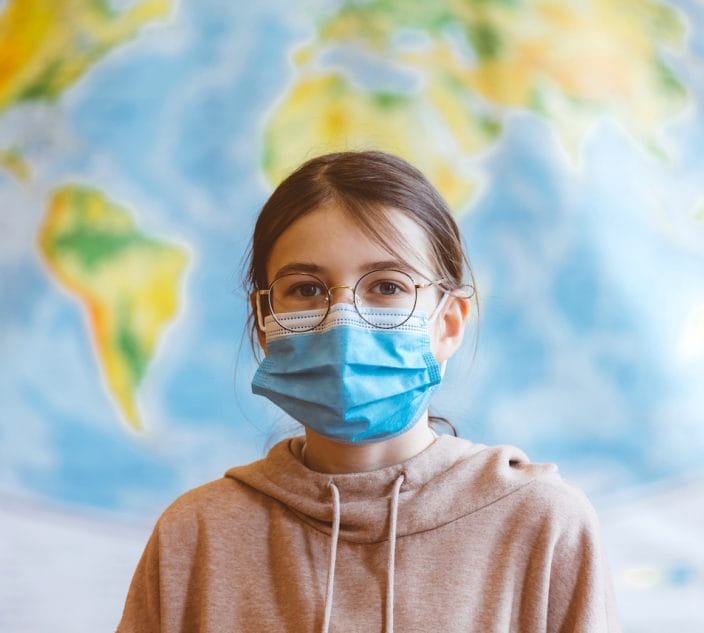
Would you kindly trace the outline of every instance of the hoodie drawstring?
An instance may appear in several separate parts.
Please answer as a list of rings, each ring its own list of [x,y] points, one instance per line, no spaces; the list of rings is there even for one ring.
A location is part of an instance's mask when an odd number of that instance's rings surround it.
[[[400,489],[404,479],[404,475],[402,474],[395,480],[391,503],[391,507],[389,525],[389,548],[387,572],[386,618],[386,633],[393,633],[394,625],[393,621],[394,617],[394,593],[395,571],[395,557],[396,535]]]
[[[331,545],[329,559],[329,564],[325,602],[324,619],[322,633],[328,633],[331,614],[332,609],[334,578],[337,550],[337,544],[339,536],[340,520],[340,500],[339,489],[331,480],[328,485],[331,490],[333,498],[333,522],[331,538]]]
[[[403,473],[395,480],[391,500],[389,523],[389,544],[387,572],[385,633],[393,633],[394,625],[394,594],[395,572],[395,554],[397,525],[400,489],[405,479]],[[333,519],[327,583],[322,633],[328,633],[332,610],[335,569],[341,517],[339,489],[331,480],[328,485],[332,493],[333,503]]]

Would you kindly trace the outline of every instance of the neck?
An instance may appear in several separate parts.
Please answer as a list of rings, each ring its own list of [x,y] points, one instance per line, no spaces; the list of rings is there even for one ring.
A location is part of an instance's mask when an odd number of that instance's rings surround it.
[[[402,462],[421,452],[434,441],[434,436],[428,425],[427,412],[413,427],[404,433],[391,439],[370,444],[360,445],[343,444],[327,438],[307,428],[303,457],[305,465],[314,471],[334,474],[372,471]]]

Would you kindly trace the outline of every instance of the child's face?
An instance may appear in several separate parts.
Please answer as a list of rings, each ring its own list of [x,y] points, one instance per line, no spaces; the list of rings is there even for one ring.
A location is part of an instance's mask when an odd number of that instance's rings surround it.
[[[431,265],[430,247],[423,229],[410,218],[398,210],[389,210],[395,226],[408,245],[395,255],[370,238],[335,205],[328,205],[303,216],[286,229],[274,244],[267,265],[267,275],[269,283],[284,273],[297,272],[313,273],[329,286],[348,286],[333,290],[332,303],[353,303],[352,290],[359,278],[371,269],[394,268],[406,271],[418,283],[437,280],[438,273]],[[451,297],[430,324],[431,349],[439,363],[451,357],[461,344],[465,323],[469,310],[469,300]],[[437,288],[430,287],[418,290],[416,313],[432,314],[441,298]],[[258,331],[259,342],[266,352],[265,333]]]
[[[299,272],[312,273],[329,286],[347,286],[351,289],[339,288],[332,291],[331,303],[353,303],[352,290],[359,278],[371,270],[388,268],[406,271],[418,284],[437,279],[439,274],[431,268],[428,241],[423,231],[411,218],[396,210],[389,210],[394,225],[410,247],[398,247],[396,256],[369,237],[336,206],[330,205],[306,214],[285,230],[275,243],[267,264],[267,274],[269,283],[284,273]],[[439,300],[438,290],[431,288],[419,289],[416,308],[417,313],[431,314]]]

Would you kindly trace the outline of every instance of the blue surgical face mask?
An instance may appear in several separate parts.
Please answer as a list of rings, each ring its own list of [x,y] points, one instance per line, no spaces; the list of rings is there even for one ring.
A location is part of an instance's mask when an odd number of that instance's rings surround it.
[[[428,406],[431,395],[441,379],[441,368],[430,350],[429,319],[422,315],[414,315],[401,326],[391,329],[379,329],[362,319],[353,306],[348,304],[335,304],[321,325],[309,332],[292,332],[283,328],[270,316],[265,321],[267,354],[254,376],[252,392],[265,396],[305,426],[326,437],[343,443],[360,444],[382,441],[403,433],[414,425]],[[320,318],[320,310],[287,314],[286,325],[292,329],[303,329]],[[360,308],[369,321],[382,320],[389,309]],[[444,297],[432,315],[438,314],[444,303]]]

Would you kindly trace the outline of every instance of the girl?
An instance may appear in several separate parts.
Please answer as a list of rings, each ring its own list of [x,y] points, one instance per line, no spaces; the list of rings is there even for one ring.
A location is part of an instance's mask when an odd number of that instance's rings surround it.
[[[263,460],[227,471],[225,477],[181,496],[159,519],[132,580],[119,632],[301,632],[392,633],[604,632],[617,630],[610,585],[593,509],[583,495],[561,480],[553,466],[530,464],[523,453],[512,447],[488,447],[434,432],[427,408],[448,359],[459,349],[471,307],[473,278],[456,225],[443,199],[421,173],[399,158],[379,152],[345,152],[311,159],[279,185],[262,209],[253,236],[249,274],[253,331],[265,355],[251,383],[254,392],[265,396],[303,424],[306,434],[277,443]]]

